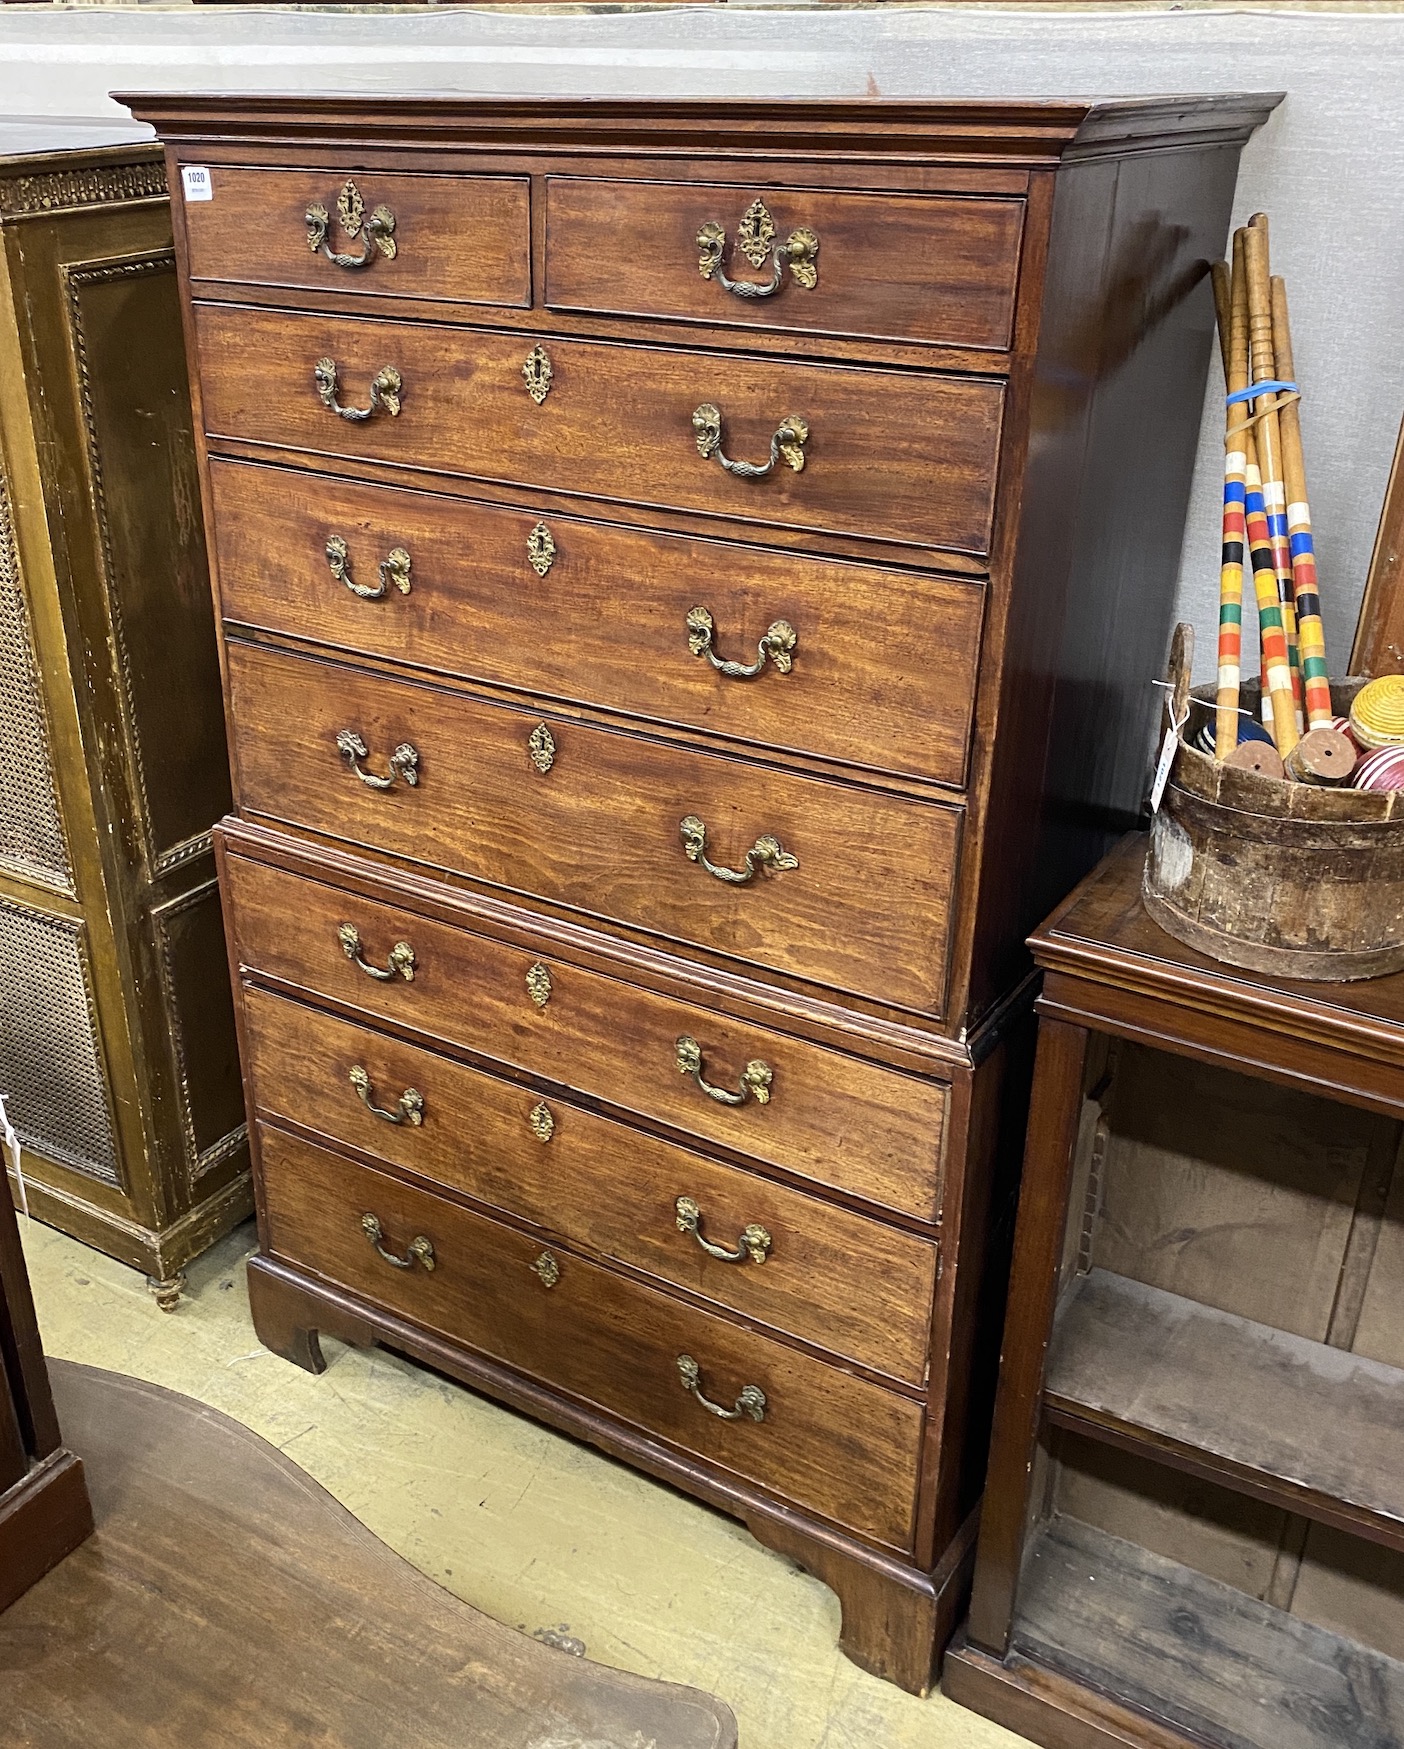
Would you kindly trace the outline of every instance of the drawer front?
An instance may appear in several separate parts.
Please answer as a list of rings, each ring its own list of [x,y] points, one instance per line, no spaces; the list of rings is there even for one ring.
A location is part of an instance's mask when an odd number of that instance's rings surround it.
[[[1010,345],[1023,218],[1023,201],[805,188],[758,188],[726,183],[636,182],[553,175],[547,182],[546,303],[556,309],[684,320],[857,338],[1005,349]],[[784,257],[777,284],[776,250]]]
[[[828,1187],[932,1222],[939,1206],[947,1088],[574,965],[554,957],[548,940],[521,948],[231,854],[225,890],[242,965],[311,993],[533,1074]],[[706,1095],[678,1065],[678,1040],[692,1038],[701,1046],[703,1078],[739,1093],[744,1065],[759,1060],[771,1070],[770,1098],[726,1105]],[[355,932],[358,958],[382,972],[397,942],[411,949],[413,978],[372,976],[344,951],[338,932],[346,924]]]
[[[209,199],[184,202],[191,279],[364,295],[373,298],[442,300],[448,303],[531,307],[530,181],[525,177],[404,174],[376,171],[260,169],[215,164],[207,167]],[[325,212],[325,228],[308,223],[313,206]],[[309,246],[319,232],[320,247]]]
[[[964,779],[983,611],[982,585],[551,517],[549,550],[537,541],[539,576],[528,547],[540,519],[532,513],[218,460],[211,467],[223,611],[233,619],[333,645],[735,738],[748,745],[802,752],[959,786]],[[409,556],[408,593],[379,568],[396,548]],[[698,652],[690,616],[700,609],[712,616],[711,642]],[[712,658],[761,668],[751,678],[718,673]],[[760,646],[779,621],[796,634],[792,649],[783,639]],[[336,552],[337,577],[327,556],[328,541],[344,543]]]
[[[259,989],[244,995],[245,1032],[255,1101],[261,1113],[294,1121],[534,1224],[552,1236],[624,1262],[839,1355],[913,1384],[924,1383],[937,1256],[933,1244],[597,1115]],[[695,1231],[680,1228],[678,1198],[690,1198],[700,1212]],[[721,1250],[741,1253],[733,1262],[707,1253],[697,1234]]]
[[[548,1252],[557,1272],[552,1286],[541,1243],[435,1196],[264,1127],[260,1136],[268,1250],[445,1337],[575,1396],[840,1524],[895,1547],[909,1548],[923,1413],[918,1403],[565,1252]],[[686,1355],[700,1367],[700,1389],[724,1407],[735,1403],[746,1385],[764,1392],[764,1419],[722,1420],[706,1411],[683,1386],[678,1361]],[[398,1268],[382,1260],[361,1226],[365,1214],[377,1218],[384,1248],[403,1258],[418,1237],[432,1245],[434,1268]]]
[[[960,809],[750,765],[746,762],[407,683],[341,665],[230,642],[227,659],[242,808],[710,949],[824,985],[935,1013],[942,1005]],[[417,753],[416,783],[387,778],[397,747]],[[359,767],[385,789],[364,782],[337,746],[347,731],[360,739]],[[753,871],[743,885],[711,873],[701,858],[733,874]]]
[[[205,419],[210,435],[638,504],[737,518],[779,529],[819,531],[983,554],[988,549],[1003,391],[997,383],[964,379],[437,326],[205,305],[196,309]],[[779,460],[765,478],[741,478],[700,453],[692,415],[704,403],[721,412],[721,450],[732,459],[764,464],[782,420],[800,415],[809,425],[801,472]],[[323,357],[335,363],[338,403],[363,411],[376,373],[393,366],[401,378],[401,412],[393,418],[382,405],[361,423],[348,422],[322,403],[313,370]],[[540,405],[530,395],[523,367],[539,342],[549,356],[552,376]]]

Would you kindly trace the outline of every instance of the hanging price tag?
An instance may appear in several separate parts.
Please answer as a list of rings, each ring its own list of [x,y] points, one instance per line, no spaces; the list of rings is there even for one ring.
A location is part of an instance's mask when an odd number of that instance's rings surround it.
[[[1158,811],[1175,757],[1179,739],[1178,730],[1173,726],[1167,729],[1154,776],[1150,797],[1150,807],[1153,814]]]
[[[21,1213],[28,1217],[27,1194],[21,1164],[21,1147],[19,1138],[6,1113],[4,1096],[0,1096],[0,1142],[8,1167],[13,1171],[19,1191]]]

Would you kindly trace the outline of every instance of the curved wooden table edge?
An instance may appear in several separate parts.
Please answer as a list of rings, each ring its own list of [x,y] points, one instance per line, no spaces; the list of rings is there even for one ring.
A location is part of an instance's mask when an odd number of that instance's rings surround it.
[[[386,1740],[413,1727],[401,1700],[392,1714],[390,1694],[419,1693],[433,1733],[414,1739],[426,1747],[450,1742],[465,1749],[516,1749],[500,1731],[520,1716],[523,1749],[737,1749],[737,1722],[727,1705],[702,1691],[625,1672],[565,1653],[495,1620],[448,1591],[389,1547],[293,1460],[232,1416],[160,1385],[76,1363],[50,1359],[51,1384],[67,1442],[86,1462],[97,1524],[97,1534],[0,1617],[0,1675],[42,1695],[64,1668],[96,1670],[112,1653],[101,1634],[81,1645],[85,1612],[70,1603],[142,1593],[173,1619],[156,1621],[156,1644],[178,1639],[181,1584],[218,1619],[230,1592],[179,1563],[170,1589],[142,1584],[148,1546],[139,1536],[143,1488],[152,1520],[166,1527],[208,1519],[232,1549],[231,1574],[240,1562],[267,1577],[269,1645],[247,1647],[248,1682],[262,1692],[278,1692],[276,1661],[279,1631],[276,1592],[281,1576],[304,1607],[308,1585],[327,1600],[329,1625],[344,1629],[348,1602],[366,1599],[359,1656],[374,1681],[374,1637],[425,1648],[420,1668],[387,1670]],[[349,1656],[344,1635],[325,1634],[328,1749],[339,1741],[336,1712],[344,1708],[348,1745],[364,1741],[367,1695],[344,1692],[335,1680],[335,1658]],[[169,1743],[157,1717],[140,1745]],[[316,1624],[300,1618],[302,1653],[316,1637]],[[56,1746],[84,1740],[62,1734],[77,1722],[71,1718],[51,1739]],[[474,1723],[474,1694],[483,1694],[484,1716]],[[210,1741],[243,1742],[223,1734],[229,1715]],[[49,1749],[42,1734],[22,1740]],[[36,1643],[46,1648],[38,1665],[32,1656]],[[277,1558],[260,1555],[260,1537]]]

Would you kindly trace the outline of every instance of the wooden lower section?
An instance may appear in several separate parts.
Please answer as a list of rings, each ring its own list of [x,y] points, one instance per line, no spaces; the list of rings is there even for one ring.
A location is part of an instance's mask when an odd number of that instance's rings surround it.
[[[90,1535],[94,1524],[82,1462],[70,1451],[62,1447],[34,1465],[20,1481],[0,1495],[0,1612],[6,1609]]]
[[[1029,1549],[1009,1653],[1002,1662],[965,1643],[951,1651],[946,1662],[944,1687],[951,1697],[1052,1749],[1108,1749],[1112,1745],[1137,1745],[1144,1749],[1264,1749],[1388,1749],[1404,1740],[1404,1663],[1258,1601],[1246,1593],[1072,1518],[1053,1517]]]
[[[248,1264],[250,1300],[257,1334],[266,1347],[314,1373],[325,1370],[319,1337],[324,1334],[361,1347],[383,1343],[599,1448],[745,1522],[757,1539],[795,1560],[838,1593],[843,1607],[842,1649],[863,1667],[919,1695],[930,1687],[934,1662],[968,1594],[975,1539],[975,1514],[968,1518],[933,1571],[923,1571],[773,1497],[745,1478],[702,1463],[664,1441],[390,1313],[376,1308],[277,1259],[256,1255]]]

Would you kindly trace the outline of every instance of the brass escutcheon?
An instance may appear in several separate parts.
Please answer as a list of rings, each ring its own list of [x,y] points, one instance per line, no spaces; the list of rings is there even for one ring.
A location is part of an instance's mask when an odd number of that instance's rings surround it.
[[[548,968],[538,960],[530,967],[525,975],[525,982],[530,998],[538,1008],[544,1009],[550,999],[552,992],[552,981]]]
[[[553,373],[550,359],[545,347],[538,343],[527,356],[522,367],[522,372],[530,399],[539,406],[543,403],[550,391]]]
[[[544,578],[552,567],[556,553],[556,545],[549,529],[543,520],[538,522],[528,536],[526,545],[529,562],[538,576]]]
[[[535,1136],[541,1143],[546,1144],[551,1141],[555,1128],[555,1120],[547,1104],[543,1100],[533,1108],[528,1117],[529,1126]]]
[[[528,740],[528,750],[530,761],[542,775],[551,772],[556,756],[556,743],[546,723],[539,723],[531,733]]]
[[[538,1276],[547,1289],[553,1288],[560,1279],[561,1269],[553,1255],[548,1251],[543,1251],[534,1261],[530,1267]]]

